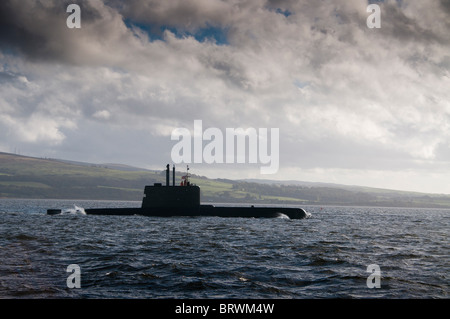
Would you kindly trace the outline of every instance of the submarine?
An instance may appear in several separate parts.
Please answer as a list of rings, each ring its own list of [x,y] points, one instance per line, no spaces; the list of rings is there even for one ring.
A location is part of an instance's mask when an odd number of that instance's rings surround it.
[[[172,185],[170,185],[170,164],[166,165],[166,185],[164,186],[160,183],[155,183],[151,186],[145,186],[141,207],[131,208],[88,208],[83,211],[88,215],[138,215],[163,217],[186,216],[246,217],[249,218],[276,218],[286,216],[291,219],[303,219],[308,215],[304,209],[300,208],[276,207],[255,207],[254,205],[237,207],[231,206],[218,206],[201,204],[200,197],[200,187],[191,183],[190,180],[189,167],[187,167],[187,173],[183,176],[180,185],[175,185],[175,166],[173,166]],[[47,209],[47,215],[56,215],[62,213],[62,209]]]

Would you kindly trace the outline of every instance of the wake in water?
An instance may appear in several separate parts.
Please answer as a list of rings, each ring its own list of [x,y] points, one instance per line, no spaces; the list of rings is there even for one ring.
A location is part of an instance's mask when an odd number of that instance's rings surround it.
[[[86,215],[85,209],[76,205],[73,206],[75,207],[68,209],[62,210],[61,214],[81,215]]]
[[[290,219],[290,217],[282,213],[277,213],[277,214],[276,218],[285,219]]]
[[[281,213],[277,213],[277,214],[276,218],[285,219],[290,219],[290,217],[285,214]],[[308,212],[305,211],[305,219],[311,218],[312,216],[312,214]]]

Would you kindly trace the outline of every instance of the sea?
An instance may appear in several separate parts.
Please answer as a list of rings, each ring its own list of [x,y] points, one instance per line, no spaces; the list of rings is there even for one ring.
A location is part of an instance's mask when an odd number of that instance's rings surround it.
[[[248,218],[192,217],[102,216],[85,215],[84,208],[109,207],[139,207],[141,202],[0,199],[0,299],[58,299],[62,298],[99,299],[312,299],[342,298],[361,299],[448,299],[450,287],[450,247],[449,242],[450,210],[440,209],[309,206],[303,207],[308,213],[308,219],[294,220],[285,217],[270,219]],[[52,208],[63,208],[61,215],[47,215],[46,210]]]

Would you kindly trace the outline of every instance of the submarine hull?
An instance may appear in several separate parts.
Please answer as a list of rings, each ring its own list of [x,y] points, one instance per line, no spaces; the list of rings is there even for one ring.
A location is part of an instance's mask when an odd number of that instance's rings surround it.
[[[140,208],[99,208],[85,209],[84,212],[88,215],[115,215],[120,216],[135,215],[167,217],[178,216],[206,216],[229,217],[268,218],[287,217],[291,219],[301,219],[307,217],[307,213],[301,208],[269,207],[256,207],[252,206],[242,207],[217,207],[213,205],[200,205],[200,188],[195,185],[191,185],[189,181],[189,173],[183,177],[182,182],[180,186],[175,186],[175,168],[173,168],[173,185],[169,186],[169,164],[166,165],[166,187],[163,187],[161,183],[156,183],[152,186],[145,186],[144,193],[144,197]],[[61,213],[61,210],[55,209],[49,209],[46,214],[54,215]]]
[[[85,213],[89,215],[115,215],[119,216],[124,215],[132,215],[155,216],[162,217],[185,216],[205,216],[228,217],[261,218],[275,218],[285,216],[289,217],[291,219],[301,219],[306,217],[306,213],[303,209],[297,208],[261,207],[216,207],[212,205],[201,205],[197,207],[187,207],[183,208],[177,207],[158,207],[136,208],[107,208],[85,209]]]

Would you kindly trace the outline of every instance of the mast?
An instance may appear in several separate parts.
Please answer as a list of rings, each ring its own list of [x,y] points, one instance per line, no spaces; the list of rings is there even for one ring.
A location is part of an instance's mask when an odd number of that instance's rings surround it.
[[[169,170],[170,166],[171,165],[167,164],[166,169],[166,186],[169,186],[169,173],[170,171]]]
[[[187,164],[187,169],[186,182],[187,186],[190,186],[189,176],[190,177],[189,171],[189,167]]]

